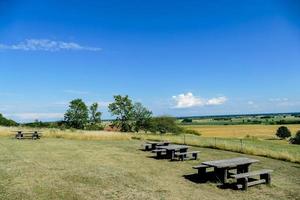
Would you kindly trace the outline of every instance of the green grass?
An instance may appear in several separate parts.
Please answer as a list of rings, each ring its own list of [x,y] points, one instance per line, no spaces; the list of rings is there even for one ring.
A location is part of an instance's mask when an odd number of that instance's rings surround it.
[[[88,141],[46,138],[37,141],[27,140],[20,141],[2,136],[0,140],[0,199],[10,200],[29,199],[103,199],[205,199],[300,199],[300,165],[293,163],[253,156],[248,157],[259,159],[260,163],[254,165],[252,169],[263,168],[274,169],[272,187],[263,185],[251,188],[245,192],[228,189],[218,189],[215,183],[198,184],[183,177],[197,172],[190,167],[206,160],[229,158],[243,155],[231,152],[204,148],[193,148],[201,151],[200,161],[172,162],[165,160],[157,160],[150,157],[152,154],[138,150],[142,142],[134,140],[128,141]]]
[[[202,137],[194,135],[171,135],[167,134],[162,136],[158,135],[144,134],[137,134],[133,137],[137,139],[148,140],[146,139],[155,140],[167,140],[172,142],[181,144],[186,143],[186,144],[201,147],[220,149],[252,155],[262,156],[282,160],[298,163],[300,163],[300,145],[296,145],[288,144],[286,141],[270,139],[271,140],[265,139],[244,139],[230,138],[222,138]]]

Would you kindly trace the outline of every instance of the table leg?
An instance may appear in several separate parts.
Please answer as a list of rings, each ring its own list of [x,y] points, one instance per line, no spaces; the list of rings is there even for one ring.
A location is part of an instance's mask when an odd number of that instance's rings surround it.
[[[218,181],[219,181],[223,184],[227,183],[228,174],[228,170],[225,168],[216,168],[214,169],[215,173],[216,176]]]

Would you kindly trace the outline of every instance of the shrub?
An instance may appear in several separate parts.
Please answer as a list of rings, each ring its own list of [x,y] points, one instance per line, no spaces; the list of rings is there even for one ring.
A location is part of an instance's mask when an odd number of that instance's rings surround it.
[[[295,136],[296,137],[291,138],[290,141],[291,144],[300,144],[300,129],[299,132],[298,130]]]
[[[201,133],[195,130],[190,129],[186,129],[185,128],[184,133],[189,134],[196,135],[197,136],[201,136]]]
[[[190,118],[185,118],[180,122],[183,123],[192,123],[194,121]]]
[[[287,138],[291,136],[291,132],[290,131],[287,127],[283,126],[279,127],[276,133],[276,136],[282,139],[283,139]]]
[[[151,119],[150,124],[150,131],[154,133],[156,133],[158,132],[162,134],[169,132],[170,133],[175,133],[177,134],[183,132],[183,129],[176,124],[176,118],[168,116],[162,116],[160,117],[156,117]]]
[[[104,126],[103,125],[99,123],[95,124],[91,123],[92,124],[89,124],[85,126],[85,130],[104,130]]]

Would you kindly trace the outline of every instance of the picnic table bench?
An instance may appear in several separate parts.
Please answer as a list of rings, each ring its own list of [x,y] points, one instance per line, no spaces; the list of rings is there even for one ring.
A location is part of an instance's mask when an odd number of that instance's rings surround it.
[[[197,160],[199,151],[188,151],[190,152],[186,151],[188,152],[175,152],[175,155],[173,156],[180,158],[178,159],[182,161],[185,160],[192,159]]]
[[[165,151],[166,158],[173,160],[174,160],[175,156],[175,152],[179,152],[182,153],[187,152],[187,151],[189,147],[185,145],[179,145],[171,144],[173,145],[161,146],[157,146],[157,150]],[[161,155],[161,153],[158,153],[160,151],[152,151],[153,153],[157,153],[157,158],[158,157],[162,156]]]
[[[36,131],[30,132],[16,131],[16,133],[15,138],[18,139],[30,139],[34,140],[42,138],[41,137],[41,132]]]
[[[257,171],[249,172],[249,168],[251,164],[259,162],[259,160],[252,159],[243,157],[237,157],[237,158],[218,160],[202,162],[200,165],[192,167],[198,170],[198,174],[201,176],[205,176],[206,172],[206,169],[210,168],[214,168],[214,172],[217,179],[223,184],[227,184],[229,179],[233,179],[237,180],[237,185],[239,189],[243,189],[245,190],[250,186],[256,185],[258,184],[265,183],[270,184],[271,179],[269,174],[273,171],[271,170],[261,170]],[[260,179],[249,182],[248,183],[248,178],[251,177],[256,176],[260,174]],[[236,172],[231,172],[231,170],[236,170]]]
[[[157,146],[166,146],[170,144],[170,142],[168,141],[148,141],[143,145],[146,152],[147,151],[155,150]]]

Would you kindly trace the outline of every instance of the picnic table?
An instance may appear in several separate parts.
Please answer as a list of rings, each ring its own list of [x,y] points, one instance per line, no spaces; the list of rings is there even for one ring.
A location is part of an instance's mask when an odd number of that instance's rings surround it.
[[[40,139],[41,135],[41,132],[36,131],[28,132],[18,131],[14,131],[16,132],[15,137],[17,139],[34,139],[32,140]]]
[[[167,146],[171,143],[168,141],[147,141],[145,147],[146,149],[148,145],[152,146],[150,148],[150,150],[152,150],[156,149],[157,146]]]
[[[157,149],[160,150],[165,150],[166,152],[166,158],[173,160],[175,156],[175,152],[181,152],[179,153],[187,152],[187,151],[189,147],[190,146],[183,145],[179,145],[171,144],[173,145],[161,146],[157,146]]]
[[[228,183],[228,179],[230,178],[229,170],[236,169],[236,174],[246,173],[249,172],[249,168],[251,164],[259,162],[259,160],[243,157],[236,157],[238,158],[227,159],[210,161],[202,162],[201,164],[208,167],[213,167],[214,169],[214,171],[219,181],[223,184]]]

